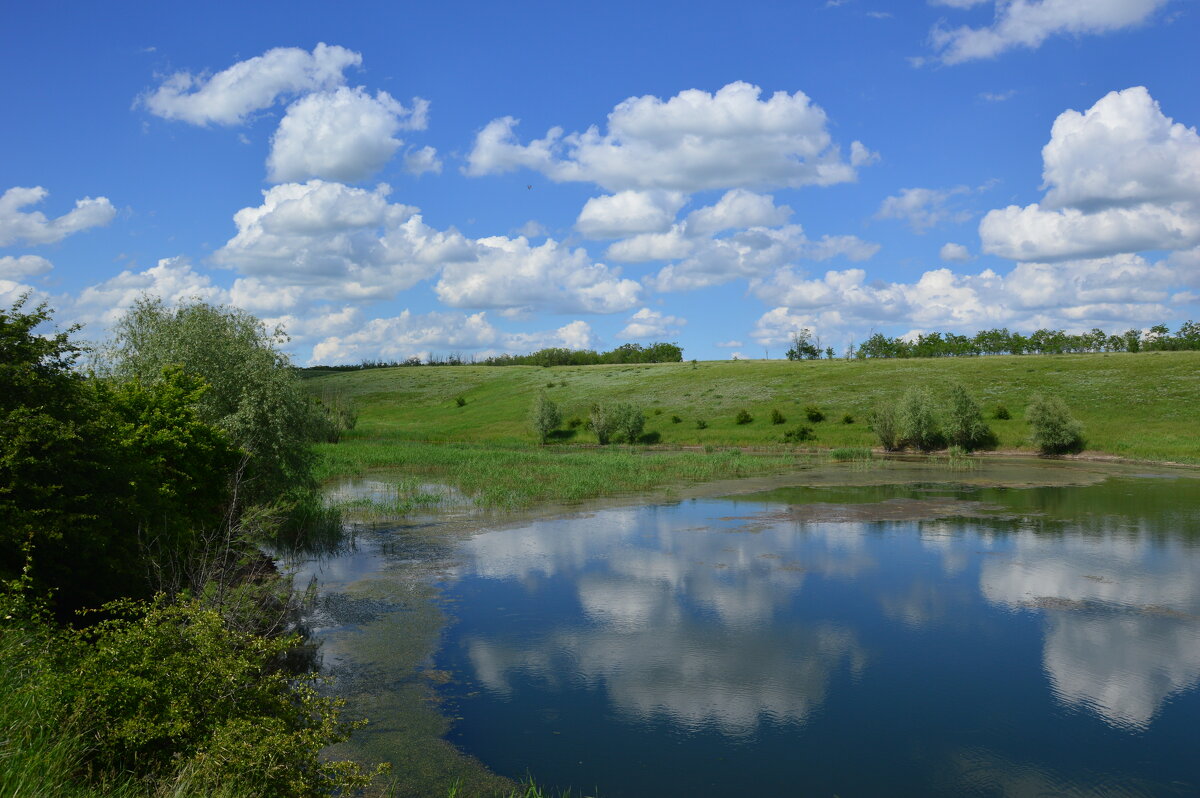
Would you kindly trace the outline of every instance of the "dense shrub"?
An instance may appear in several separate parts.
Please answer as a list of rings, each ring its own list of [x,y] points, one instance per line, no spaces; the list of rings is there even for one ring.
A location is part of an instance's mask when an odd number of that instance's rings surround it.
[[[741,425],[752,423],[753,419],[752,415],[747,410],[743,409],[736,414],[735,419],[736,424]]]
[[[695,422],[696,429],[701,430],[705,429],[709,426],[706,421],[702,419],[697,419],[696,424]]]
[[[795,443],[803,442],[816,439],[812,428],[805,425],[801,425],[793,429],[785,431],[783,437],[784,442]]]
[[[671,415],[671,423],[676,424],[678,424],[682,422],[682,420],[679,416],[675,415]]]
[[[1005,405],[1001,404],[996,406],[994,413],[994,418],[998,420],[1009,420],[1011,417],[1011,413]]]
[[[1071,415],[1065,403],[1058,397],[1045,397],[1040,394],[1034,394],[1024,416],[1030,427],[1032,440],[1042,454],[1057,454],[1080,451],[1083,447],[1083,428],[1081,423]]]
[[[529,422],[539,444],[544,444],[551,432],[557,429],[561,423],[561,414],[557,405],[548,398],[542,391],[535,398],[531,408]]]
[[[869,423],[884,449],[888,451],[897,451],[903,448],[903,444],[896,412],[894,405],[889,402],[878,406],[870,414]]]
[[[994,435],[984,420],[980,409],[962,385],[955,385],[951,388],[945,423],[945,437],[947,442],[969,452],[988,445],[994,440]]]
[[[455,403],[457,407],[462,407],[466,405],[467,401],[464,396],[459,395],[455,399]]]
[[[855,419],[853,415],[846,413],[848,414],[844,414],[841,420],[841,423],[847,425],[855,423]]]
[[[805,415],[808,421],[816,423],[825,420],[825,414],[817,407],[813,405],[809,405],[804,408]]]
[[[645,421],[644,415],[640,409],[626,403],[619,403],[611,405],[597,404],[593,406],[590,415],[590,427],[597,437],[598,442],[602,445],[607,445],[611,440],[620,439],[630,444],[638,442],[643,433]]]
[[[778,409],[772,409],[770,419],[772,424],[775,425],[786,423],[786,419]]]
[[[908,389],[899,401],[896,412],[897,427],[901,446],[908,446],[926,452],[941,448],[944,442],[933,401],[927,390],[919,386],[915,386]]]

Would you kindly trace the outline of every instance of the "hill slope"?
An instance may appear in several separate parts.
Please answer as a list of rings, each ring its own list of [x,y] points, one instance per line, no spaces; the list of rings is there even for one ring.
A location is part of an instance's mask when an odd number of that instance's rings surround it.
[[[663,444],[763,446],[782,444],[783,431],[804,423],[814,429],[816,446],[828,447],[876,445],[866,420],[871,407],[896,400],[908,386],[921,383],[940,398],[955,381],[964,385],[982,406],[1002,449],[1030,449],[1023,414],[1031,396],[1038,392],[1060,396],[1084,424],[1088,451],[1141,459],[1200,463],[1200,352],[1156,352],[1150,353],[847,361],[743,361],[541,368],[461,366],[374,369],[316,376],[307,382],[316,394],[332,392],[354,397],[361,415],[351,439],[490,442],[506,445],[533,442],[526,419],[533,399],[542,390],[561,407],[564,419],[585,419],[593,402],[630,402],[644,409],[647,432],[660,434]],[[580,428],[561,440],[594,444],[594,436]],[[827,417],[820,423],[806,421],[804,407],[817,406]],[[754,422],[738,426],[733,419],[742,408],[750,412]],[[1011,420],[992,419],[997,404],[1011,412]],[[782,425],[770,424],[771,410],[778,409],[788,420]],[[698,430],[697,419],[708,425]]]

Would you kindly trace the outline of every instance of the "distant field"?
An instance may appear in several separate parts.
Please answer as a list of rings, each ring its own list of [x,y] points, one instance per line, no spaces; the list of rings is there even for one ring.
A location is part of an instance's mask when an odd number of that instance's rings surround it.
[[[813,447],[876,446],[866,420],[871,407],[897,399],[909,385],[923,383],[938,397],[958,381],[977,399],[999,439],[999,449],[1031,450],[1023,412],[1035,392],[1059,395],[1084,424],[1088,452],[1139,459],[1200,463],[1200,351],[849,361],[743,361],[543,368],[460,366],[375,369],[316,376],[307,382],[315,393],[337,392],[354,398],[360,411],[358,427],[344,439],[352,450],[357,442],[475,442],[501,446],[533,445],[526,418],[533,398],[542,390],[562,409],[564,419],[585,418],[593,402],[629,402],[641,407],[647,416],[646,432],[660,434],[662,445],[783,447],[783,432],[803,423],[814,429]],[[551,443],[550,447],[595,443],[594,435],[581,428]],[[827,418],[816,424],[804,419],[804,407],[817,406]],[[754,422],[738,426],[733,418],[741,409],[749,410]],[[994,408],[1002,404],[1011,412],[1011,420],[992,419]],[[770,423],[771,410],[777,409],[788,419],[781,426]],[[697,429],[697,419],[707,423],[707,429]]]

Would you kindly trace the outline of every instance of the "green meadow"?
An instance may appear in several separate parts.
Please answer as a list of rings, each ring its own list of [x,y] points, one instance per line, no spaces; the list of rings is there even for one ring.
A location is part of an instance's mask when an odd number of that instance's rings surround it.
[[[326,478],[384,468],[453,484],[484,505],[508,508],[653,488],[670,482],[708,480],[780,471],[833,450],[879,446],[867,420],[873,407],[896,401],[909,386],[921,384],[939,399],[956,383],[964,385],[983,410],[1001,452],[1035,453],[1023,415],[1034,393],[1060,396],[1084,426],[1087,456],[1114,456],[1136,460],[1200,464],[1200,351],[922,359],[793,361],[759,360],[549,367],[425,366],[308,374],[307,385],[315,394],[353,400],[359,414],[357,426],[337,444],[321,445]],[[643,410],[650,447],[611,446],[600,449],[585,423],[591,406],[597,403],[629,403]],[[560,407],[564,424],[546,446],[538,446],[528,421],[531,403],[541,391]],[[809,427],[813,436],[801,444],[785,443],[784,433],[802,425]],[[825,418],[811,422],[805,412],[816,407]],[[744,409],[754,420],[739,425],[735,417]],[[1009,419],[995,418],[999,406],[1007,408]],[[772,424],[772,411],[777,411],[786,421]]]

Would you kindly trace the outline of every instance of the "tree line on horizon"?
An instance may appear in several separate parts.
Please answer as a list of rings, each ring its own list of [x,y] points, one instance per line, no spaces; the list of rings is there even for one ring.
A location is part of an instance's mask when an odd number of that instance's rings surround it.
[[[901,337],[890,337],[877,332],[856,347],[853,343],[846,350],[846,359],[956,357],[1001,354],[1048,354],[1200,350],[1200,323],[1188,320],[1173,334],[1165,324],[1155,325],[1145,331],[1133,329],[1120,333],[1109,333],[1099,328],[1081,333],[1068,333],[1064,330],[1040,329],[1028,335],[1002,328],[982,330],[972,336],[947,332],[924,333],[911,340]],[[813,360],[825,355],[829,360],[835,356],[832,347],[821,348],[820,342],[809,329],[794,332],[787,356],[789,360]]]
[[[357,364],[314,366],[302,370],[308,372],[351,371],[378,368],[432,366],[482,365],[495,366],[533,365],[538,366],[579,366],[584,365],[683,362],[683,348],[674,343],[656,342],[645,346],[635,343],[625,343],[609,351],[601,352],[591,349],[575,350],[563,347],[544,348],[524,355],[500,354],[477,360],[474,356],[453,353],[447,356],[432,354],[423,360],[415,355],[402,361],[378,359],[374,360],[366,359]]]

